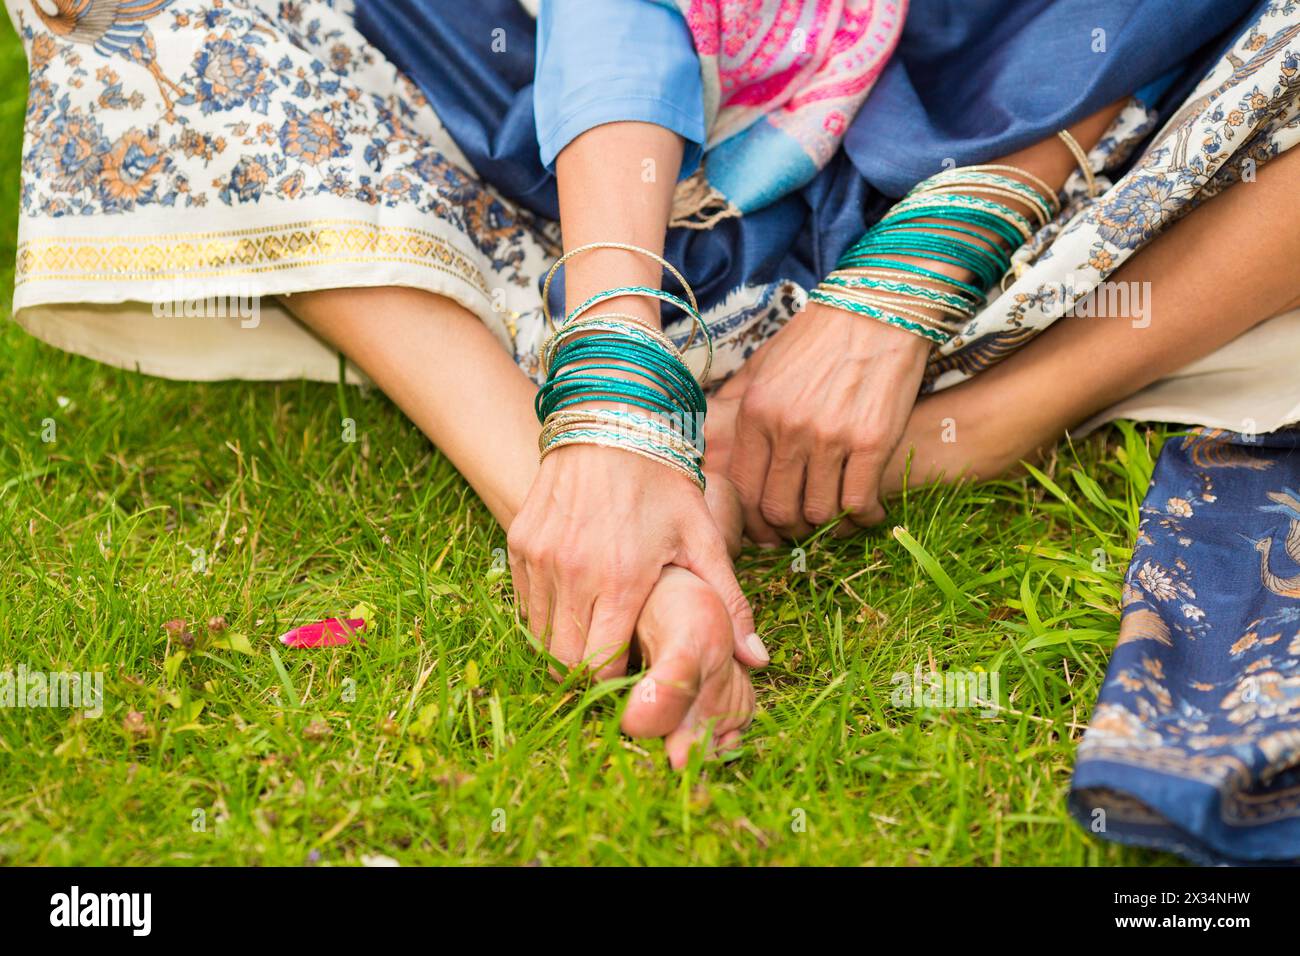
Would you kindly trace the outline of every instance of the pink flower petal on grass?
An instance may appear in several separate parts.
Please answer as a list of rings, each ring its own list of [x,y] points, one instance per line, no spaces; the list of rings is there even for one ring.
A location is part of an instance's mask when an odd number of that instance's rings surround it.
[[[335,617],[318,622],[299,626],[281,635],[280,642],[288,647],[299,648],[308,648],[338,646],[350,643],[353,633],[366,629],[366,621],[361,618],[340,620]],[[364,644],[364,639],[357,633],[357,640]]]

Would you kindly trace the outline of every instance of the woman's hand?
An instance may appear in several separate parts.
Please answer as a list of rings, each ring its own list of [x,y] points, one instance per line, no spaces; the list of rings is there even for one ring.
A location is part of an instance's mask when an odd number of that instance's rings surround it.
[[[755,355],[738,383],[729,382],[725,391],[743,387],[729,472],[742,500],[748,537],[760,544],[778,544],[781,538],[801,538],[845,510],[854,526],[868,526],[884,518],[879,492],[881,475],[903,431],[918,394],[930,345],[918,336],[842,310],[811,303]]]
[[[747,666],[763,666],[769,658],[754,630],[752,614],[734,574],[725,543],[699,489],[687,478],[657,463],[619,449],[576,445],[557,449],[546,457],[523,505],[508,531],[508,551],[516,596],[527,617],[530,629],[552,656],[567,666],[582,664],[600,678],[618,676],[626,672],[628,649],[642,608],[666,565],[676,565],[691,571],[715,590],[730,616],[736,657]]]
[[[582,663],[600,678],[623,673],[638,616],[665,566],[681,565],[713,588],[731,620],[736,658],[754,667],[767,663],[767,655],[754,631],[752,614],[736,580],[724,541],[700,491],[687,476],[626,450],[578,444],[557,448],[547,455],[507,536],[515,593],[533,632],[555,658],[568,667]],[[572,250],[596,242],[627,243],[660,256],[685,143],[675,132],[649,122],[604,123],[579,135],[560,152],[556,165],[561,223],[566,249]],[[658,287],[662,271],[657,259],[626,250],[599,248],[578,255],[565,265],[565,308],[570,312],[594,294],[622,287]],[[656,328],[661,320],[658,301],[634,294],[602,302],[600,313],[625,313]]]

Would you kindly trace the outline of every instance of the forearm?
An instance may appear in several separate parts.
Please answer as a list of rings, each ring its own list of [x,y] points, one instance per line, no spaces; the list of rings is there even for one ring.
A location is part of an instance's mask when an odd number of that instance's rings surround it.
[[[1034,461],[1071,428],[1210,353],[1261,322],[1300,305],[1300,282],[1293,265],[1300,256],[1300,227],[1290,210],[1300,185],[1300,151],[1290,150],[1260,168],[1256,182],[1237,184],[1200,206],[1135,253],[1108,281],[1143,298],[1141,321],[1111,313],[1109,318],[1059,320],[1005,360],[962,383],[927,396],[917,406],[886,471],[882,490],[891,493],[932,481],[997,477],[1024,460]],[[944,422],[957,422],[961,442],[943,441]],[[1214,391],[1214,375],[1200,376],[1201,387]],[[1244,419],[1236,427],[1249,432],[1252,422]]]
[[[593,242],[610,241],[632,244],[662,255],[674,190],[682,159],[684,142],[676,133],[651,123],[622,122],[599,125],[580,135],[560,152],[556,165],[562,233],[565,251]],[[565,308],[570,311],[591,296],[616,286],[661,286],[660,266],[645,256],[621,250],[600,248],[576,257],[565,265]],[[601,311],[629,313],[656,326],[660,324],[658,302],[646,297],[624,297],[601,304]]]
[[[995,162],[1019,168],[1042,179],[1055,189],[1059,190],[1077,166],[1076,159],[1055,135]],[[1126,100],[1121,100],[1106,107],[1070,127],[1068,131],[1085,150],[1089,150],[1099,142],[1106,130],[1122,110]]]
[[[1068,147],[1056,136],[1051,136],[1031,146],[994,161],[993,164],[1008,166],[1021,170],[1043,181],[1058,193],[1078,165],[1076,159]],[[1125,101],[1119,101],[1074,124],[1068,131],[1085,151],[1095,146],[1123,107]],[[1007,203],[1022,215],[1029,216],[1033,213],[1029,203],[1008,198]],[[993,234],[985,230],[977,230],[991,239]]]
[[[1049,186],[1054,192],[1058,193],[1077,166],[1077,160],[1068,147],[1056,136],[1052,136],[1003,158],[993,160],[991,164],[1019,169]],[[1120,100],[1070,127],[1069,132],[1085,151],[1091,149],[1123,108],[1124,102]],[[918,256],[898,256],[899,261],[925,268],[962,281],[971,282],[972,273],[954,264]],[[1031,219],[1034,213],[1030,202],[1002,197],[1002,202],[1021,215]],[[987,229],[967,226],[992,243],[999,242],[994,233]],[[942,228],[943,219],[935,218],[920,221],[925,224]],[[938,283],[922,279],[917,283],[937,289]]]

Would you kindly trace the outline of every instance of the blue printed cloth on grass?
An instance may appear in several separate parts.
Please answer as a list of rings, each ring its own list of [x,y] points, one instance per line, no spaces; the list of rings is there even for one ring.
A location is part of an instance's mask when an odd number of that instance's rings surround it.
[[[1085,827],[1113,840],[1174,851],[1203,864],[1300,862],[1300,429],[1255,436],[1208,430],[1169,440],[1161,454],[1144,504],[1135,549],[1125,582],[1120,636],[1089,728],[1080,746],[1070,799],[1071,812]]]

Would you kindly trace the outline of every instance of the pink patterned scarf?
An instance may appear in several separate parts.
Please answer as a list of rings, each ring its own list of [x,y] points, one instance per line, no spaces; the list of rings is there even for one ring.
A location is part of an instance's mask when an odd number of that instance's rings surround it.
[[[907,0],[672,0],[686,20],[701,62],[708,138],[703,176],[679,190],[674,219],[677,224],[705,227],[717,219],[756,210],[807,184],[835,153],[844,134],[898,43],[907,9]]]

